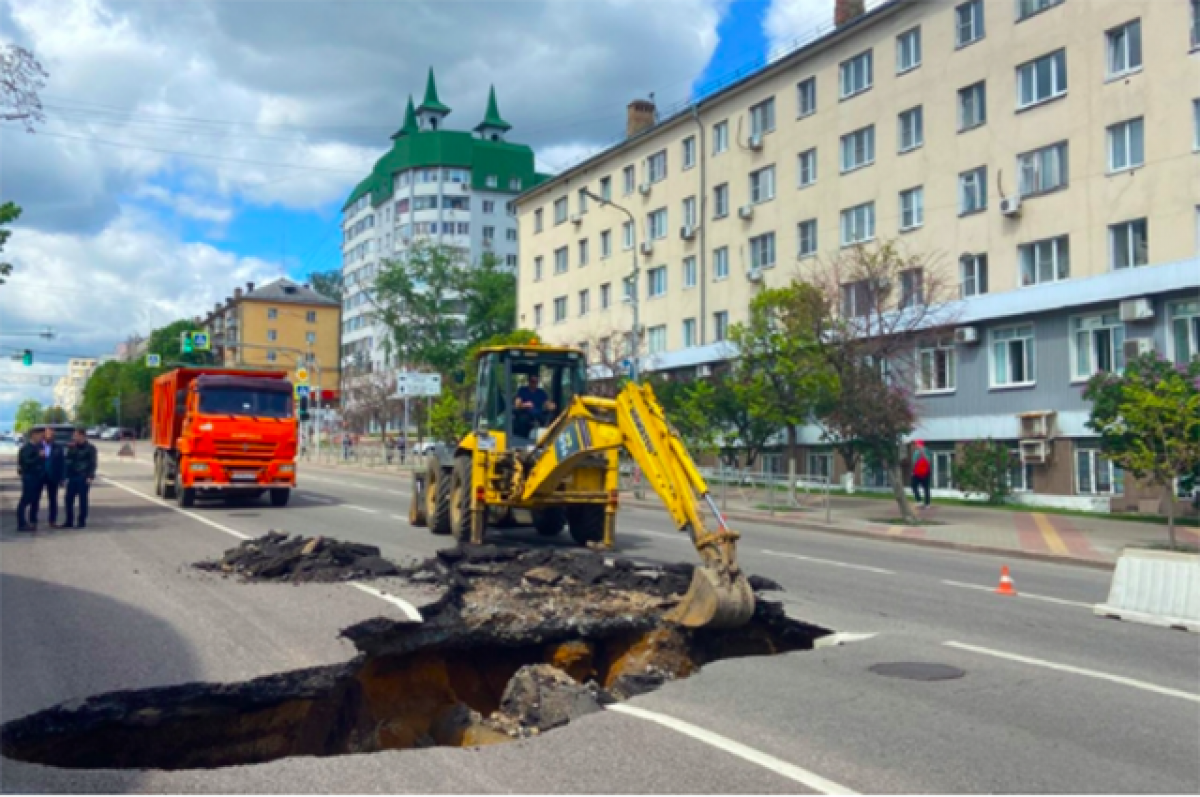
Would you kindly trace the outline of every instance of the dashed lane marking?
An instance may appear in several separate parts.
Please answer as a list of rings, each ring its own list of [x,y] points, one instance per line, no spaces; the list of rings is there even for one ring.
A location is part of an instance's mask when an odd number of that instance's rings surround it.
[[[895,575],[895,571],[874,567],[812,557],[795,554],[776,552],[768,550],[761,550],[760,552],[767,555],[776,556],[838,567],[882,574]]]
[[[408,518],[403,516],[393,514],[389,516],[395,520],[406,522],[408,521]]]
[[[353,505],[344,505],[344,508],[353,510],[364,513],[373,514],[377,514],[380,512],[374,509]]]
[[[1083,608],[1090,610],[1094,607],[1094,604],[1028,593],[1019,591],[1017,597]],[[971,584],[949,580],[942,580],[941,583],[946,585],[986,592],[994,592],[995,588],[982,585]]]

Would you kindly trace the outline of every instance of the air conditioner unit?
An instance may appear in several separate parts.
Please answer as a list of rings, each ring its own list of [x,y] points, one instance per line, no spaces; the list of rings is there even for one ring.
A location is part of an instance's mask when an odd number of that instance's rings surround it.
[[[1020,442],[1020,457],[1022,464],[1045,464],[1049,457],[1049,448],[1045,440],[1024,440]]]
[[[963,344],[973,344],[979,342],[979,337],[977,328],[969,326],[956,328],[954,335],[955,342]]]
[[[571,223],[577,227],[581,224],[583,224],[583,217],[577,213],[571,216]]]
[[[1120,302],[1120,310],[1119,317],[1122,322],[1132,322],[1150,319],[1154,318],[1155,313],[1152,303],[1147,298],[1140,298],[1136,299],[1126,300]]]
[[[1052,439],[1055,435],[1055,427],[1054,420],[1056,415],[1055,411],[1031,411],[1017,414],[1019,438],[1023,440],[1032,439]]]
[[[651,188],[651,184],[648,180],[639,184],[639,192],[644,195],[649,195]]]
[[[681,239],[688,241],[694,240],[696,233],[696,228],[690,225],[681,226],[680,235]]]
[[[712,369],[711,365],[706,364],[702,364],[697,367],[697,377],[712,377]]]
[[[761,151],[763,144],[762,134],[752,134],[749,138],[747,144],[748,148],[754,151]]]
[[[643,241],[640,246],[640,251],[642,255],[647,256],[651,255],[653,251],[653,244],[649,241]]]
[[[754,211],[754,206],[750,204],[739,206],[738,217],[744,220],[752,219]]]
[[[1019,215],[1021,207],[1021,200],[1019,196],[1013,196],[1009,197],[1001,197],[1000,210],[1003,215],[1008,216],[1015,216]]]
[[[1127,362],[1140,356],[1154,352],[1154,344],[1152,339],[1146,338],[1126,339],[1123,344],[1123,350],[1124,358]]]
[[[763,277],[762,270],[759,268],[752,268],[747,271],[747,278],[750,282],[757,283],[762,281]]]

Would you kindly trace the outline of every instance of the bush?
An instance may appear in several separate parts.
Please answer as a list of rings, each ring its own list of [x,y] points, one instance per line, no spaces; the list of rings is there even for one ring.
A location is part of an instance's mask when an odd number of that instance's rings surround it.
[[[985,495],[989,504],[1003,504],[1010,494],[1009,475],[1012,459],[1008,449],[1003,445],[989,439],[971,441],[963,447],[954,470],[954,479],[957,486],[965,492]]]

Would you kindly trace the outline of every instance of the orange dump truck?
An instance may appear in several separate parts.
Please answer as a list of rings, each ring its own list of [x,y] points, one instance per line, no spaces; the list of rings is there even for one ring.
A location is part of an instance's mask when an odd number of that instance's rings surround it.
[[[165,498],[175,498],[184,507],[192,506],[198,498],[244,496],[259,497],[268,492],[273,506],[286,506],[296,478],[297,423],[293,408],[293,388],[285,372],[198,368],[179,368],[154,379],[153,418],[155,493]]]

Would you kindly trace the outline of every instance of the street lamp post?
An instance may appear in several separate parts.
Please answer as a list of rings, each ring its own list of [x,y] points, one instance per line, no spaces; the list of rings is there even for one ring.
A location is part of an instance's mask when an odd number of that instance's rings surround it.
[[[637,348],[639,340],[639,278],[640,272],[637,243],[637,226],[636,219],[632,212],[623,206],[602,197],[585,188],[582,193],[602,206],[615,208],[625,214],[628,218],[633,232],[632,251],[632,270],[630,280],[632,284],[630,295],[633,316],[631,341],[630,346],[630,377],[635,382],[638,378],[638,365]]]

